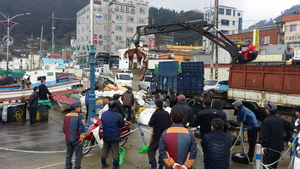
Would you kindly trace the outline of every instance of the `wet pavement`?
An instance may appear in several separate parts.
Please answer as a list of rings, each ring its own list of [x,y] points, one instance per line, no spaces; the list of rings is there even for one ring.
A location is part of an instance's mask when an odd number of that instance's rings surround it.
[[[64,168],[65,154],[66,147],[65,144],[64,136],[61,130],[63,118],[67,112],[61,112],[58,110],[58,106],[54,101],[52,110],[50,110],[49,119],[47,122],[38,122],[39,126],[35,127],[30,126],[29,122],[15,123],[8,123],[0,127],[1,138],[0,139],[0,169],[41,169],[43,168],[52,169]],[[139,149],[143,146],[142,139],[138,130],[136,130],[129,138],[127,143],[124,145],[125,151],[125,158],[124,162],[119,169],[146,169],[150,168],[148,161],[147,155],[138,154]],[[101,156],[101,149],[98,147],[94,147],[88,154],[83,157],[82,164],[82,169],[97,168],[101,168],[100,158]],[[252,169],[255,167],[255,163],[252,165],[239,164],[231,161],[231,169],[238,169],[242,168],[247,169]],[[197,169],[203,169],[203,156],[198,149],[198,154],[194,166]],[[287,168],[289,161],[289,157],[279,163],[279,168]],[[146,140],[149,140],[151,128],[146,126],[143,126],[145,133]],[[233,112],[232,110],[226,110],[229,119],[234,119]],[[232,152],[241,152],[241,146],[235,146]],[[134,121],[131,126],[132,129],[136,129],[137,125]],[[196,140],[200,148],[200,140]],[[112,165],[110,158],[108,161],[111,167]],[[246,149],[248,144],[245,143]],[[111,158],[111,153],[109,157]]]

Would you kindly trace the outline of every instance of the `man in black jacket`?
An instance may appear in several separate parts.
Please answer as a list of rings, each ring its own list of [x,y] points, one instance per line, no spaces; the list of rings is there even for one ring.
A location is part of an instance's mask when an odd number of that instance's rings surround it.
[[[171,118],[168,112],[163,109],[163,102],[161,99],[157,99],[155,100],[156,108],[157,109],[152,115],[148,124],[151,127],[153,127],[153,132],[152,139],[149,146],[148,151],[149,164],[151,164],[151,169],[157,169],[157,165],[155,156],[156,154],[157,149],[158,151],[159,141],[161,136],[164,131],[171,126]],[[159,158],[159,169],[162,169],[164,165],[164,163],[161,158],[160,160]]]
[[[262,135],[262,139],[261,143],[262,147],[263,163],[267,165],[272,163],[276,161],[280,158],[281,153],[280,152],[284,150],[283,131],[285,129],[289,128],[290,123],[286,123],[284,119],[276,115],[277,108],[276,104],[272,103],[265,103],[264,106],[265,106],[265,110],[268,115],[263,121],[262,124],[262,130],[261,128]],[[278,168],[277,167],[278,162],[268,167],[274,169]]]
[[[176,105],[173,106],[172,109],[181,109],[179,110],[183,111],[184,115],[184,121],[182,123],[183,127],[184,125],[185,127],[188,122],[192,122],[193,118],[192,110],[187,104],[186,106],[185,100],[185,96],[183,94],[179,94],[181,95],[177,96],[178,102],[177,101]]]
[[[39,89],[38,87],[34,87],[33,90],[34,91],[30,96],[29,100],[28,101],[28,106],[30,117],[30,126],[34,126],[36,127],[39,125],[35,124],[36,122],[36,116],[38,104],[38,99],[39,97],[38,92],[39,94]]]
[[[200,125],[200,129],[201,139],[207,132],[208,134],[211,130],[211,123],[214,118],[221,118],[216,110],[211,108],[211,100],[208,98],[204,98],[203,101],[203,105],[204,109],[199,112],[198,113],[196,117],[190,125],[190,126],[195,127],[196,127]]]
[[[52,95],[49,91],[46,85],[44,84],[46,84],[46,80],[42,80],[41,83],[43,84],[39,85],[39,99],[42,100],[47,100],[47,94],[50,95]]]
[[[121,114],[124,120],[126,120],[125,114],[124,111],[123,106],[119,99],[120,97],[120,95],[118,94],[114,94],[113,97],[114,100],[116,105],[116,110],[119,111],[117,112]]]
[[[228,129],[228,125],[229,126],[227,121],[227,117],[226,113],[222,110],[222,103],[220,99],[214,99],[212,103],[212,108],[216,110],[220,117],[224,122],[224,128],[223,130],[224,132]]]
[[[205,135],[202,140],[201,143],[203,149],[204,155],[204,160],[205,168],[208,169],[229,169],[230,153],[231,143],[232,145],[231,137],[230,135],[223,132],[224,127],[224,123],[222,119],[218,118],[214,118],[212,121],[211,128],[212,131],[206,134]]]

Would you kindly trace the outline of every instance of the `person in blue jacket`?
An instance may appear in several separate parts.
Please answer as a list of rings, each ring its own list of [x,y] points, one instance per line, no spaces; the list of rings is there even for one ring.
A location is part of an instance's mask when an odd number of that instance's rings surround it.
[[[108,158],[108,154],[111,150],[113,154],[112,155],[114,162],[113,160],[113,165],[112,169],[116,169],[119,168],[119,156],[120,156],[119,152],[120,132],[120,128],[124,127],[125,123],[122,116],[115,108],[116,108],[116,104],[114,100],[110,100],[112,101],[109,101],[108,106],[109,107],[108,111],[104,112],[101,117],[103,130],[103,138],[104,144],[102,150],[101,160],[102,164],[102,168],[106,168],[109,166],[106,161],[106,158]]]
[[[238,120],[243,123],[244,127],[247,128],[247,132],[249,147],[248,154],[247,154],[249,158],[249,163],[253,163],[252,162],[254,155],[254,151],[257,140],[257,136],[258,130],[259,125],[255,115],[252,111],[244,106],[243,105],[242,101],[238,100],[237,100],[232,103],[232,104],[234,107],[238,112]]]

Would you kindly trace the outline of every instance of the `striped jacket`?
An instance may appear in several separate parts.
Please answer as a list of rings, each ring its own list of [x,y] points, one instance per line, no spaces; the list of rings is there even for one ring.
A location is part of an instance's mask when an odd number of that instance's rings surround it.
[[[74,142],[84,138],[85,126],[84,121],[84,117],[80,114],[77,112],[73,110],[64,117],[64,123],[62,129],[65,134],[65,138],[66,142]]]
[[[195,138],[193,133],[187,129],[181,124],[173,124],[171,127],[164,131],[160,139],[159,148],[160,159],[161,158],[162,158],[166,165],[170,167],[173,167],[174,163],[177,163],[181,165],[185,165],[186,167],[191,168],[195,160],[197,152],[197,146]]]

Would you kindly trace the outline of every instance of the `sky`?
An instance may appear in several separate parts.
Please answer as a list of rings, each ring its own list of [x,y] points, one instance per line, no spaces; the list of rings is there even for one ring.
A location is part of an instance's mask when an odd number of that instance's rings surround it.
[[[280,15],[282,11],[291,7],[296,4],[300,4],[300,0],[219,0],[219,5],[231,6],[243,11],[243,29],[245,29],[261,20],[269,20],[270,18],[274,18]],[[162,7],[164,8],[173,9],[179,12],[182,10],[186,11],[193,10],[200,10],[202,13],[206,7],[214,6],[214,0],[147,0],[150,6],[158,7],[158,8]]]

